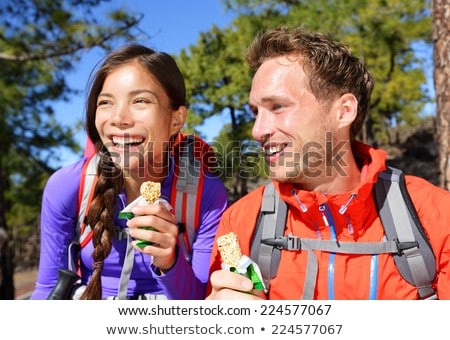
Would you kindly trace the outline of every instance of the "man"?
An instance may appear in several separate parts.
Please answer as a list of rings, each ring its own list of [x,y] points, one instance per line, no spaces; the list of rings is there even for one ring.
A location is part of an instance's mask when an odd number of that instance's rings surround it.
[[[360,130],[367,114],[374,81],[364,65],[345,47],[318,33],[309,32],[301,27],[292,29],[280,27],[257,36],[249,47],[246,58],[249,65],[255,71],[248,103],[255,115],[253,138],[261,144],[269,169],[269,175],[278,194],[288,207],[284,235],[294,235],[305,239],[332,240],[338,245],[342,243],[381,242],[385,234],[375,203],[372,190],[380,172],[385,170],[386,153],[356,141],[355,137]],[[325,251],[283,250],[276,275],[271,279],[263,298],[272,299],[417,299],[417,289],[402,277],[394,262],[392,254],[350,254]],[[418,177],[406,176],[407,188],[432,246],[436,259],[437,274],[433,282],[439,299],[450,299],[450,193]],[[237,202],[223,215],[216,238],[233,231],[237,235],[243,254],[250,256],[250,248],[261,205],[264,187],[260,187]],[[244,276],[221,269],[221,257],[216,244],[212,254],[208,299],[259,299],[261,294],[248,294],[253,288],[252,282]],[[310,258],[317,257],[317,269],[312,280],[307,268]]]

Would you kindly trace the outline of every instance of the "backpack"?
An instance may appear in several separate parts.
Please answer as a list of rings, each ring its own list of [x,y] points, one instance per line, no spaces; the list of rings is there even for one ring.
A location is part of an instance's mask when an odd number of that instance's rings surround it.
[[[282,250],[295,251],[304,250],[308,251],[308,260],[304,290],[303,299],[313,299],[317,272],[317,259],[312,250],[319,250],[334,253],[357,254],[372,254],[391,253],[394,257],[395,264],[403,278],[417,288],[419,299],[438,299],[432,284],[436,274],[436,260],[432,249],[407,190],[403,173],[396,168],[388,167],[384,172],[380,173],[373,190],[375,201],[386,236],[382,242],[349,242],[301,238],[294,235],[284,236],[284,231],[288,208],[286,203],[280,199],[272,183],[267,184],[264,191],[259,217],[257,221],[251,247],[251,257],[260,267],[264,282],[267,288],[270,281],[276,274]]]
[[[179,229],[179,240],[178,245],[186,259],[191,262],[192,246],[195,240],[197,228],[199,224],[200,208],[205,170],[213,173],[216,162],[214,151],[209,145],[198,136],[179,133],[172,145],[171,154],[175,160],[175,167],[174,180],[172,184],[170,205],[173,207]],[[93,199],[94,189],[98,179],[97,168],[100,156],[94,152],[91,141],[87,141],[85,154],[88,158],[82,167],[78,197],[78,215],[75,236],[69,247],[69,269],[74,272],[78,272],[78,253],[92,238],[93,233],[89,225],[85,224],[85,216]],[[119,299],[126,298],[126,291],[134,260],[134,253],[129,239],[119,286]],[[116,239],[130,238],[126,232],[118,231],[115,236]]]

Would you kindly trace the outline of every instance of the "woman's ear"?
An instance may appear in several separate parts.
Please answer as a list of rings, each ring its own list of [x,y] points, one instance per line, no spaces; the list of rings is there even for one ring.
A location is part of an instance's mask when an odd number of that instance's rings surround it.
[[[170,125],[170,134],[173,135],[179,132],[183,127],[185,123],[187,115],[187,108],[184,106],[180,106],[177,110],[173,111],[172,110],[172,115]]]
[[[358,110],[358,102],[355,96],[351,93],[345,93],[340,97],[336,103],[337,105],[337,110],[336,110],[338,125],[339,128],[348,127],[351,125],[356,118]]]

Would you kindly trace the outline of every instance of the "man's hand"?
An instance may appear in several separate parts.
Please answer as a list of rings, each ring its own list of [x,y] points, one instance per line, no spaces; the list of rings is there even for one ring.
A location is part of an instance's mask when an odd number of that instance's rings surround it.
[[[212,293],[205,299],[210,300],[260,300],[261,298],[257,296],[253,295],[253,284],[251,280],[244,276],[227,270],[219,270],[212,273],[210,278],[212,289]]]

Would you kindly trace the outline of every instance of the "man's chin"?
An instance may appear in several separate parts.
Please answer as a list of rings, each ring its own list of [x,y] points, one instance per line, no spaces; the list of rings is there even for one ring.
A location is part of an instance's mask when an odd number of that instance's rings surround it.
[[[300,173],[299,169],[293,168],[295,169],[288,169],[284,168],[280,169],[274,168],[270,168],[269,172],[269,176],[268,176],[271,180],[280,182],[281,183],[287,183],[294,182],[299,178],[300,174]]]

